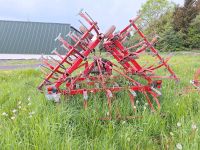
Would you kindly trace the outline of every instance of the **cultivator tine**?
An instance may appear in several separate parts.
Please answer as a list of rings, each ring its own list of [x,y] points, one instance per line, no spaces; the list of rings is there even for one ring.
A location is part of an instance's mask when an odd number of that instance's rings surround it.
[[[62,69],[66,70],[66,67],[62,64],[61,63],[61,62],[55,59],[51,56],[49,56],[53,62],[54,61],[57,65],[59,64]]]
[[[84,105],[84,109],[87,109],[88,105],[88,101],[87,103],[88,99],[88,95],[87,90],[84,90],[83,93]]]
[[[59,35],[55,38],[55,42],[56,41],[61,39],[61,33],[59,33]]]
[[[112,109],[112,104],[111,99],[113,96],[112,92],[111,91],[107,89],[106,91],[107,103],[109,111],[109,117],[111,117]]]
[[[149,96],[148,96],[146,91],[143,91],[144,94],[149,105],[152,111],[155,112],[155,110],[150,100]]]
[[[130,93],[129,94],[131,105],[134,111],[136,111],[136,107],[134,103],[135,97],[138,95],[135,93],[136,92],[131,89],[129,89]]]

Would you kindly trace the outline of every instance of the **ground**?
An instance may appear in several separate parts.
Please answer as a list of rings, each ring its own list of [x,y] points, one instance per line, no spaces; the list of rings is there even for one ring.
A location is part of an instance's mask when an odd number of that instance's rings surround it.
[[[8,71],[0,71],[0,139],[0,145],[1,149],[102,149],[172,149],[187,149],[198,150],[200,147],[200,138],[198,129],[200,126],[200,122],[199,118],[200,114],[200,94],[195,90],[186,91],[189,88],[193,89],[189,82],[193,77],[194,72],[200,67],[200,55],[192,54],[176,54],[169,62],[176,73],[180,78],[179,84],[173,81],[165,80],[162,89],[162,96],[159,98],[162,108],[153,114],[148,107],[137,112],[133,115],[143,116],[143,118],[130,120],[124,120],[100,121],[97,116],[95,109],[91,107],[85,112],[82,107],[82,97],[78,96],[70,97],[65,98],[60,104],[56,105],[52,102],[47,101],[44,95],[38,92],[36,88],[42,79],[40,72],[37,68],[33,69],[16,70]],[[126,100],[129,98],[123,94],[117,97],[122,100]],[[97,100],[96,96],[90,96],[90,100]],[[137,104],[139,108],[140,102]]]

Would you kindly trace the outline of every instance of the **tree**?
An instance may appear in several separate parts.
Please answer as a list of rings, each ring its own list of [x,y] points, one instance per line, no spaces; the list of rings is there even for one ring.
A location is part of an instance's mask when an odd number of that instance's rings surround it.
[[[188,35],[188,44],[190,48],[192,48],[199,49],[200,47],[200,13],[192,22],[190,25]]]
[[[146,20],[150,23],[154,22],[154,21],[159,19],[161,15],[165,14],[167,12],[171,9],[174,8],[174,4],[170,2],[167,0],[147,0],[147,2],[146,3],[142,5],[141,10],[139,12],[145,20]]]
[[[192,21],[198,14],[200,12],[199,9],[200,0],[185,0],[184,5],[185,6],[177,6],[175,9],[173,17],[173,24],[174,30],[178,32],[181,31],[184,33],[187,33],[188,31],[188,27],[189,29],[190,24]]]

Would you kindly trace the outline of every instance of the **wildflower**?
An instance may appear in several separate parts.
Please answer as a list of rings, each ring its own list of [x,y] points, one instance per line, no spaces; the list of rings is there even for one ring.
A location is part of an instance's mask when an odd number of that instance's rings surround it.
[[[145,103],[145,106],[148,106],[148,103]]]
[[[30,104],[32,103],[28,103],[28,106],[32,105]]]
[[[128,136],[127,141],[130,142],[130,138]]]
[[[136,104],[140,103],[138,102],[140,101],[136,100]]]
[[[145,109],[143,110],[146,110],[146,106],[142,107]]]
[[[29,115],[34,115],[35,114],[34,110],[33,112],[30,112]]]
[[[21,103],[21,101],[19,101],[18,104],[19,106]]]
[[[12,112],[15,113],[18,111],[15,109],[14,108]]]
[[[197,125],[193,123],[192,126],[191,126],[193,130],[196,130],[197,129]]]
[[[3,116],[7,116],[9,115],[5,112],[3,112],[2,114]]]
[[[23,107],[19,106],[17,107],[20,109]]]
[[[181,123],[179,121],[177,124],[177,127],[181,127]]]
[[[136,109],[136,106],[132,107],[135,109]]]
[[[178,150],[182,150],[183,147],[182,146],[179,142],[177,145],[176,143],[176,147]]]
[[[11,119],[14,120],[15,118],[15,116],[12,116]]]
[[[107,112],[106,115],[109,116],[110,114],[111,113]]]
[[[173,132],[170,132],[170,135],[173,136],[174,135]]]
[[[122,124],[125,124],[126,122],[127,121],[123,121]]]
[[[28,101],[32,100],[30,99],[32,98],[28,97]]]

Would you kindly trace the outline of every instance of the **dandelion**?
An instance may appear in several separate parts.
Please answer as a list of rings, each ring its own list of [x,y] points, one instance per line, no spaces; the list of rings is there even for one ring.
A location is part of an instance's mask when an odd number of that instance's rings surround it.
[[[32,105],[30,104],[32,103],[28,103],[28,106]]]
[[[15,109],[14,108],[12,112],[15,113],[18,111]]]
[[[181,127],[181,123],[179,121],[177,124],[177,127]]]
[[[14,120],[15,118],[15,116],[12,116],[11,119]]]
[[[196,130],[197,129],[197,125],[193,123],[192,126],[191,126],[193,130]]]
[[[2,114],[3,116],[7,116],[9,115],[5,112],[3,112]]]
[[[178,150],[182,150],[183,147],[182,146],[179,142],[177,145],[176,143],[176,147]]]

